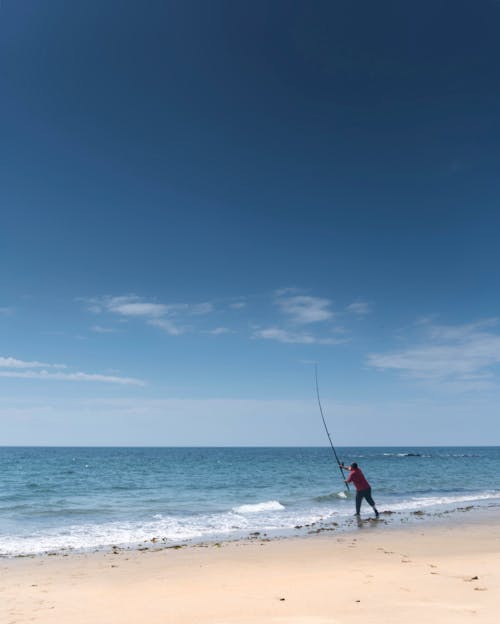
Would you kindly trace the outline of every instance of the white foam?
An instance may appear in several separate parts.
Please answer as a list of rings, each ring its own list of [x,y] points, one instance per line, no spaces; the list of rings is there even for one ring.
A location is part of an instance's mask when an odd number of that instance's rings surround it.
[[[417,497],[398,503],[391,504],[389,509],[396,511],[401,511],[412,510],[424,507],[425,508],[438,506],[445,506],[454,505],[460,503],[471,503],[480,501],[500,499],[500,492],[483,492],[474,494],[453,496],[437,496]]]
[[[197,540],[228,539],[247,536],[251,532],[293,531],[296,526],[309,527],[318,522],[327,522],[333,519],[340,521],[352,515],[352,504],[339,492],[328,505],[322,504],[298,508],[291,505],[286,507],[275,500],[237,506],[231,511],[180,516],[157,513],[148,520],[77,524],[41,529],[36,531],[0,536],[0,555],[10,556],[42,553],[67,549],[86,550],[105,548],[114,545],[132,548],[141,543],[153,545],[151,541],[154,537],[156,542],[171,544]],[[405,513],[421,509],[453,509],[462,504],[495,500],[500,500],[500,492],[489,491],[458,495],[415,496],[398,502],[376,497],[379,509],[388,509]]]
[[[235,513],[249,514],[247,513],[258,513],[268,511],[278,511],[286,509],[282,504],[277,501],[273,500],[260,503],[252,504],[246,504],[232,508]]]
[[[304,524],[318,520],[321,516],[312,514],[308,511],[286,513],[278,502],[279,507],[273,506],[260,513],[241,513],[230,512],[183,517],[168,516],[144,522],[115,522],[75,525],[42,530],[22,535],[12,535],[0,537],[0,555],[7,556],[34,554],[64,550],[89,550],[109,547],[113,545],[128,547],[149,542],[154,538],[158,541],[169,544],[215,538],[220,539],[244,536],[253,531],[291,530],[297,524]]]

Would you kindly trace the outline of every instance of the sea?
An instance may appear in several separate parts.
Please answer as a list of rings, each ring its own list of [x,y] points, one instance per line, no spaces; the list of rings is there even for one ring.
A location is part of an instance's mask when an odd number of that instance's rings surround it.
[[[258,536],[265,539],[330,530],[343,530],[353,525],[354,493],[346,491],[330,447],[256,448],[172,448],[0,447],[0,556],[8,557],[140,547],[146,544],[167,547],[212,543]],[[413,522],[427,518],[500,508],[500,447],[350,447],[336,449],[340,459],[346,463],[357,462],[372,486],[372,493],[384,521]],[[364,501],[361,516],[368,519],[374,514]]]

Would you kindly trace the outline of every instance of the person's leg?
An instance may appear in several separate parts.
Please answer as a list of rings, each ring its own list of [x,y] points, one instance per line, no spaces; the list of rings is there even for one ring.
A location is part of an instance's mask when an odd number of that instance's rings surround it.
[[[356,515],[358,515],[359,517],[360,512],[361,504],[363,496],[362,492],[358,491],[356,493]]]
[[[375,513],[375,514],[378,518],[379,513],[377,509],[376,510],[376,505],[371,495],[371,486],[370,488],[364,491],[363,493],[364,497],[373,509]]]

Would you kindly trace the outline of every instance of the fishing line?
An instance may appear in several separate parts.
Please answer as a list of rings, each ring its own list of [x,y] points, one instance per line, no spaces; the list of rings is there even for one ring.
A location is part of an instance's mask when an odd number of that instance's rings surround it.
[[[341,463],[339,459],[334,446],[325,420],[320,398],[318,381],[317,364],[315,364],[315,375],[316,391],[317,399],[321,416],[325,430],[327,434],[330,444],[333,453],[341,474],[342,479],[349,492],[349,484],[345,483],[344,474],[341,467]]]

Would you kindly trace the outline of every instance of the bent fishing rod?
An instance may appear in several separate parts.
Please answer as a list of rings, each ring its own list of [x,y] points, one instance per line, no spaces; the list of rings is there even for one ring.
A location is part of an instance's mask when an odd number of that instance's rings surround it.
[[[325,420],[320,398],[318,381],[317,364],[315,364],[315,375],[316,391],[317,399],[321,416],[325,430],[327,434],[330,444],[332,450],[340,472],[342,477],[342,481],[344,482],[346,486],[349,492],[349,485],[345,481],[344,474],[341,467],[341,463],[339,459],[334,446],[332,442],[330,434]]]

